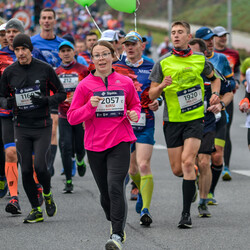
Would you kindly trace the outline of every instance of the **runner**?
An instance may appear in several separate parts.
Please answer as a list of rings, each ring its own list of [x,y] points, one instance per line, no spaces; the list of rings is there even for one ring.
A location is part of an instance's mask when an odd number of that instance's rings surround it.
[[[178,224],[178,228],[192,228],[192,223],[190,213],[191,203],[196,192],[195,182],[196,178],[194,167],[196,156],[200,147],[200,142],[203,134],[204,100],[204,84],[200,73],[203,73],[211,82],[214,91],[209,101],[211,105],[219,103],[219,98],[216,93],[220,90],[220,80],[214,75],[213,66],[206,58],[205,56],[199,53],[192,52],[188,44],[192,36],[190,32],[190,26],[188,23],[179,21],[172,24],[171,37],[174,47],[172,52],[165,55],[155,64],[149,78],[152,82],[149,92],[150,99],[153,100],[160,96],[164,91],[165,100],[164,127],[164,132],[168,150],[169,159],[173,173],[177,176],[183,176],[182,193],[183,191],[183,209],[180,222]]]
[[[59,55],[62,61],[61,65],[55,70],[64,87],[67,93],[67,99],[63,102],[59,104],[59,143],[61,152],[61,156],[65,174],[66,180],[65,187],[63,191],[65,193],[70,193],[73,191],[72,176],[72,154],[74,158],[74,148],[76,152],[76,162],[79,176],[84,176],[86,171],[86,165],[84,161],[85,151],[83,141],[84,143],[84,131],[82,123],[74,126],[72,126],[68,123],[66,114],[70,106],[75,89],[79,82],[88,75],[88,71],[86,67],[76,62],[74,58],[74,48],[73,44],[68,41],[63,41],[59,46]]]
[[[8,46],[8,42],[6,38],[6,34],[5,29],[6,24],[7,23],[3,24],[0,26],[0,49],[4,48],[4,47]]]
[[[62,85],[52,67],[45,63],[32,57],[32,53],[33,46],[29,37],[24,34],[18,34],[13,41],[13,47],[18,61],[6,68],[2,76],[1,81],[0,96],[1,106],[7,109],[14,108],[14,127],[16,147],[19,157],[21,163],[22,177],[24,189],[32,206],[32,209],[28,216],[24,219],[24,223],[31,223],[43,221],[43,215],[37,195],[36,183],[33,178],[32,153],[35,154],[34,166],[39,182],[43,187],[43,194],[45,202],[47,216],[55,216],[57,210],[50,189],[50,175],[47,169],[47,161],[50,142],[52,122],[49,113],[49,106],[61,102],[66,98],[66,94]],[[49,96],[50,89],[54,92],[54,96]]]
[[[242,100],[241,101],[239,105],[239,108],[241,112],[245,112],[247,115],[247,117],[245,125],[248,129],[247,135],[248,147],[250,151],[250,115],[249,111],[250,107],[250,69],[250,58],[246,58],[243,62],[241,66],[241,79],[242,83],[244,83],[246,90],[245,98]]]
[[[208,196],[209,202],[208,200],[208,205],[216,205],[218,204],[214,197],[214,192],[220,176],[223,166],[223,161],[225,142],[226,138],[227,122],[227,115],[224,110],[217,115],[216,132],[215,143],[215,147],[216,151],[212,155],[212,166],[211,164],[212,172],[212,182]],[[233,74],[231,68],[227,59],[225,55],[218,53],[214,52],[214,37],[217,35],[212,32],[212,30],[207,27],[202,27],[196,31],[195,36],[196,38],[200,38],[204,40],[207,46],[207,57],[217,71],[223,75],[231,86],[231,90],[235,89],[235,82],[233,78]]]
[[[233,49],[231,49],[227,48],[227,34],[230,35],[230,34],[225,28],[221,26],[216,26],[213,31],[217,36],[216,35],[214,39],[215,45],[215,52],[224,54],[227,58],[230,64],[233,74],[233,76],[236,82],[236,87],[234,90],[234,94],[236,93],[236,89],[238,89],[240,81],[240,61],[239,52]],[[224,169],[222,172],[222,179],[225,181],[230,181],[232,178],[229,168],[232,148],[232,145],[230,135],[230,128],[232,123],[233,117],[233,109],[234,111],[233,99],[232,102],[227,106],[226,107],[227,114],[229,115],[228,118],[226,137],[226,141],[224,153]]]
[[[150,214],[150,207],[153,190],[153,175],[152,175],[150,163],[153,150],[154,140],[154,132],[155,128],[154,115],[153,111],[157,111],[159,104],[158,100],[150,101],[148,94],[151,82],[148,78],[153,66],[153,63],[143,59],[142,56],[145,46],[142,36],[137,32],[131,31],[125,36],[124,46],[124,50],[128,56],[125,58],[113,65],[114,71],[130,77],[133,81],[141,101],[142,108],[140,122],[132,124],[134,132],[138,140],[131,146],[131,156],[129,172],[131,178],[140,191],[138,195],[136,207],[136,212],[140,214],[140,224],[144,226],[149,226],[152,222],[152,218]]]
[[[58,54],[58,47],[64,40],[54,34],[54,30],[56,23],[56,15],[54,10],[49,8],[45,8],[41,10],[39,22],[41,29],[41,33],[31,37],[32,44],[36,47],[40,49],[47,61],[54,69],[60,65],[61,60]],[[58,116],[58,106],[56,105],[51,108],[51,117],[53,121],[51,141],[50,156],[48,166],[51,176],[55,175],[54,174],[54,163],[56,155],[58,142],[57,138]]]
[[[14,129],[13,116],[12,109],[8,109],[0,108],[0,114],[2,126],[2,137],[4,145],[5,151],[5,172],[8,184],[8,186],[11,198],[6,207],[5,211],[12,214],[21,214],[21,209],[19,204],[18,195],[18,175],[16,147],[14,139]],[[21,33],[24,33],[24,27],[22,22],[15,18],[11,18],[6,24],[5,31],[6,29],[6,38],[8,42],[8,46],[4,47],[0,52],[0,75],[2,75],[6,67],[10,65],[16,61],[16,56],[14,52],[13,43],[15,36]],[[43,201],[41,184],[40,186],[36,176],[36,174],[34,171],[34,179],[37,185],[37,194],[41,205]],[[38,49],[34,48],[32,52],[33,56],[41,60],[45,61],[45,59]]]
[[[211,106],[207,100],[209,100],[213,91],[211,88],[211,83],[206,77],[202,75],[204,82],[205,88],[205,92],[204,103],[205,109],[204,126],[203,137],[201,141],[201,145],[198,154],[197,160],[200,174],[199,177],[199,187],[200,199],[198,209],[199,213],[199,217],[210,217],[211,215],[208,209],[207,204],[208,201],[207,198],[211,184],[212,178],[212,174],[210,166],[211,162],[211,155],[214,150],[214,142],[216,130],[216,121],[215,116],[224,109],[225,106],[229,104],[233,96],[230,85],[228,85],[224,77],[221,75],[220,103]],[[196,52],[201,52],[206,55],[207,53],[207,48],[203,39],[195,38],[190,40],[189,44],[192,50]]]
[[[2,131],[1,118],[0,120],[0,198],[3,198],[6,194],[8,189],[7,182],[5,175],[5,162],[4,147],[2,137]],[[0,27],[0,48],[2,48],[8,45],[8,42],[6,38],[5,32],[5,28],[6,24],[2,24]]]
[[[92,63],[91,62],[91,54],[90,54],[92,46],[97,42],[98,38],[97,34],[95,32],[91,32],[87,34],[86,35],[85,41],[86,49],[84,52],[79,53],[79,55],[81,55],[85,59],[88,64]]]
[[[136,122],[140,117],[140,100],[131,79],[117,73],[112,70],[112,61],[115,56],[113,47],[108,41],[98,41],[93,47],[91,53],[92,59],[96,69],[84,79],[80,83],[76,90],[69,110],[67,116],[70,124],[75,125],[85,121],[85,136],[84,140],[91,169],[101,195],[101,204],[106,215],[107,220],[111,222],[111,234],[110,238],[105,245],[106,249],[122,249],[122,244],[125,240],[124,228],[126,223],[127,207],[125,193],[125,179],[129,169],[130,153],[130,143],[135,142],[136,138],[129,120]]]

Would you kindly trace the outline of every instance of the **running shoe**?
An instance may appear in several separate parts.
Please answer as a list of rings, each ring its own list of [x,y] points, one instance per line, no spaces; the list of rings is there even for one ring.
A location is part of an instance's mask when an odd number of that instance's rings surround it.
[[[72,159],[72,177],[74,177],[76,173],[76,163],[75,159]]]
[[[217,201],[214,199],[214,195],[211,193],[209,193],[207,197],[207,204],[210,205],[218,205]]]
[[[50,192],[50,195],[47,195],[43,194],[45,203],[46,210],[46,214],[50,217],[54,216],[55,214],[56,216],[57,211],[57,207],[55,202],[54,202],[52,194]]]
[[[137,198],[137,200],[135,208],[136,212],[140,214],[143,206],[143,202],[142,197],[140,193],[138,193]]]
[[[126,240],[126,233],[127,232],[123,231],[123,235],[121,243],[122,242],[123,244]],[[110,240],[112,238],[113,230],[112,229],[112,225],[111,223],[110,232]]]
[[[222,180],[225,181],[231,181],[232,177],[231,178],[231,173],[228,167],[224,166],[224,170],[222,172]]]
[[[137,200],[137,198],[139,191],[137,187],[133,187],[135,188],[132,188],[131,193],[130,200]]]
[[[152,222],[152,218],[147,208],[144,208],[141,212],[140,217],[141,215],[140,220],[140,225],[144,226],[149,227]]]
[[[40,208],[39,209],[37,208],[33,208],[29,214],[24,220],[23,223],[33,223],[42,222],[44,221],[43,214]]]
[[[0,198],[3,198],[6,194],[8,190],[7,182],[6,177],[4,177],[0,176]]]
[[[198,209],[199,213],[199,217],[204,217],[202,218],[207,217],[211,217],[211,214],[208,209],[207,205],[203,203],[204,204],[199,204]]]
[[[43,202],[43,189],[41,185],[42,184],[36,184],[37,188],[37,194],[39,205],[40,206],[42,206]]]
[[[184,229],[191,228],[192,228],[192,223],[190,215],[190,213],[185,212],[187,213],[182,212],[182,216],[180,222],[178,224],[178,228]]]
[[[105,249],[108,250],[121,250],[122,248],[122,241],[121,237],[117,234],[112,234],[110,238],[107,242],[105,246]]]
[[[128,184],[130,179],[129,174],[127,174],[125,180],[125,186]]]
[[[18,201],[18,197],[17,196],[13,196],[6,206],[5,211],[12,214],[21,214],[21,211],[20,206]]]
[[[75,162],[77,166],[77,170],[80,177],[83,177],[85,175],[86,171],[86,165],[84,161],[84,158],[80,161],[77,160],[77,158],[76,156]],[[72,169],[73,171],[73,168]],[[73,177],[73,174],[72,175]]]
[[[73,193],[73,185],[71,180],[70,182],[66,182],[65,184],[65,188],[63,189],[63,193]]]

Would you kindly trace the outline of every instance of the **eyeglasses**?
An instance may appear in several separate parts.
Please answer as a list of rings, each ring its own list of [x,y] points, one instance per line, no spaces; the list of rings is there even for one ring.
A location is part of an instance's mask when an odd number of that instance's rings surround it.
[[[106,59],[104,58],[108,58],[111,53],[105,53],[101,54],[102,55],[98,54],[92,55],[93,59],[98,60],[102,57],[102,58]]]

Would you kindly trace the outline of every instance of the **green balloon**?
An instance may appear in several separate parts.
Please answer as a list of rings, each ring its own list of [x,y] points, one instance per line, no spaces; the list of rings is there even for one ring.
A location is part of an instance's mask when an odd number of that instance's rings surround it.
[[[106,0],[106,1],[110,7],[111,6],[114,9],[121,12],[132,13],[134,13],[136,9],[136,0]]]
[[[73,0],[76,2],[80,5],[84,7],[87,6],[88,7],[93,4],[96,0]]]

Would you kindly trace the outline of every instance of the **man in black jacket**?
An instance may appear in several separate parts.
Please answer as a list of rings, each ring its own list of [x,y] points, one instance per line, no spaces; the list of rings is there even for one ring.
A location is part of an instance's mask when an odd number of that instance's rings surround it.
[[[50,189],[50,182],[51,178],[47,168],[48,155],[51,137],[52,121],[50,117],[50,106],[62,102],[66,97],[66,93],[59,79],[51,66],[43,62],[32,57],[31,53],[33,46],[29,37],[24,34],[18,34],[13,41],[13,47],[18,61],[7,67],[2,76],[0,86],[0,103],[3,108],[13,109],[15,127],[14,125],[15,139],[17,151],[20,158],[23,184],[24,188],[32,207],[32,209],[28,216],[24,219],[24,223],[31,223],[43,221],[43,214],[38,202],[36,186],[33,177],[32,156],[33,152],[35,156],[34,166],[39,182],[43,187],[43,194],[45,202],[47,215],[50,217],[56,214],[57,208],[52,196]],[[50,96],[50,89],[54,92],[54,96]]]

